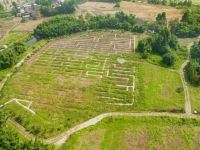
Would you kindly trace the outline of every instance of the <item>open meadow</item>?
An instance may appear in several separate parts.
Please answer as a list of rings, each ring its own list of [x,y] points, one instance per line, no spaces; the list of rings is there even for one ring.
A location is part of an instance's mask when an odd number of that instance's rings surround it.
[[[185,119],[180,119],[164,117],[110,117],[93,126],[78,132],[71,136],[67,142],[60,149],[75,150],[92,150],[109,149],[132,150],[132,149],[136,150],[147,149],[152,150],[157,149],[161,150],[163,149],[168,150],[177,149],[182,150],[191,149],[198,149],[200,144],[199,136],[200,130],[200,124],[199,120]]]
[[[192,85],[190,85],[189,88],[190,92],[190,96],[193,113],[195,111],[197,111],[198,115],[200,112],[200,87]]]
[[[141,62],[137,59],[133,59],[135,55],[133,51],[135,36],[127,32],[87,32],[73,35],[67,38],[57,40],[53,40],[44,47],[28,60],[8,82],[3,90],[1,98],[1,104],[8,102],[4,107],[5,111],[9,112],[10,116],[32,133],[45,138],[49,137],[100,114],[106,112],[123,111],[127,112],[134,111],[184,111],[184,93],[182,90],[182,85],[180,77],[177,71],[167,69],[145,62]]]

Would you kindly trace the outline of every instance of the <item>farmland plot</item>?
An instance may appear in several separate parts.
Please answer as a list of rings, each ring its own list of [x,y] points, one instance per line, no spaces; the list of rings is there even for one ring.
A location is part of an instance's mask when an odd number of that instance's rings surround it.
[[[45,138],[56,134],[101,113],[115,111],[130,111],[153,110],[157,109],[168,110],[182,109],[184,106],[184,98],[183,93],[177,93],[176,88],[181,86],[181,81],[179,75],[154,65],[139,63],[132,60],[131,53],[134,46],[134,36],[129,33],[113,32],[89,32],[81,34],[73,35],[68,38],[52,41],[27,61],[5,86],[0,105],[10,100],[14,99],[27,101],[24,108],[16,103],[11,103],[5,106],[5,110],[9,112],[14,119],[24,126],[28,130],[34,134]]]

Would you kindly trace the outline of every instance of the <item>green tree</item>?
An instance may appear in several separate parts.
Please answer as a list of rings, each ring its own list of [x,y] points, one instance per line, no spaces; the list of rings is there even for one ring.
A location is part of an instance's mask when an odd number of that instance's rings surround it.
[[[199,62],[195,60],[191,60],[186,68],[187,77],[190,82],[191,83],[196,85],[200,85],[200,64]]]
[[[12,2],[12,13],[14,16],[18,16],[17,15],[19,12],[19,10],[16,2]]]
[[[4,11],[4,7],[2,3],[0,3],[0,12],[3,12]]]
[[[60,5],[62,6],[57,7],[57,10],[59,14],[69,14],[73,13],[76,9],[75,8],[75,1],[73,0],[69,0],[71,1],[66,1],[62,4]]]
[[[181,21],[184,22],[189,22],[190,20],[190,10],[186,10],[183,15]]]
[[[172,66],[175,62],[177,57],[175,53],[171,52],[169,52],[163,55],[163,63],[169,66]]]
[[[200,40],[199,42],[194,44],[191,49],[191,59],[194,59],[200,62]]]
[[[137,50],[142,53],[151,53],[152,49],[152,44],[151,46],[152,42],[152,39],[150,38],[145,38],[147,39],[140,40],[138,43]]]
[[[26,50],[26,48],[24,44],[20,42],[16,43],[14,43],[13,46],[12,50],[13,50],[16,55],[19,55],[25,52]]]
[[[156,18],[156,21],[160,24],[167,24],[167,22],[166,13],[164,12],[159,14],[158,14]]]
[[[6,49],[0,52],[0,69],[5,69],[10,67],[14,65],[16,61],[16,57],[15,53],[11,50],[10,49]]]

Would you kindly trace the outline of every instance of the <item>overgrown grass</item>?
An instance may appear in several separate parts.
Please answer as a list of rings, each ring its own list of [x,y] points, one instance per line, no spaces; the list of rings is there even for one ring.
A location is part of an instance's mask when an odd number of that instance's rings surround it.
[[[170,111],[184,111],[184,94],[182,85],[179,73],[178,72],[174,72],[171,70],[157,66],[148,64],[140,64],[138,68],[138,75],[137,73],[138,82],[136,85],[138,92],[136,96],[137,97],[136,99],[139,103],[140,108],[143,108],[147,110]]]
[[[141,61],[138,54],[111,54],[108,56],[104,54],[79,52],[78,54],[72,50],[48,49],[39,55],[34,56],[23,65],[19,70],[7,83],[2,93],[1,100],[1,104],[14,98],[25,99],[33,102],[31,109],[36,112],[36,116],[14,103],[10,103],[4,108],[14,119],[25,127],[32,133],[40,137],[44,137],[45,138],[59,133],[100,114],[107,112],[120,111],[183,111],[184,107],[184,94],[182,90],[182,86],[179,74],[175,71],[170,70],[156,65],[150,64],[144,60]],[[130,88],[127,92],[125,88],[121,89],[115,85],[119,84],[131,86],[133,83],[132,75],[136,77],[136,92],[131,92],[132,88]],[[109,69],[110,73],[114,73],[110,76],[122,76],[118,79],[111,79],[106,77],[107,71],[103,70],[101,74],[106,57],[107,59],[105,69]],[[96,71],[100,73],[93,73],[102,75],[102,78],[89,76],[85,75],[87,71]],[[118,106],[112,104],[114,103],[131,103],[134,97],[134,102],[132,106]],[[123,64],[119,64],[117,60],[119,58],[123,58],[127,61]],[[114,69],[115,64],[123,69]],[[128,82],[124,81],[122,77],[129,78]],[[101,96],[111,97],[106,99]],[[90,65],[87,69],[86,64]],[[135,67],[135,73],[132,72]],[[93,67],[96,63],[97,67]]]
[[[200,112],[200,87],[196,86],[198,87],[191,85],[190,84],[189,88],[191,103],[192,109],[193,111],[197,111],[198,115]]]
[[[200,121],[191,119],[180,119],[165,117],[111,117],[102,121],[96,125],[83,130],[78,132],[71,136],[68,140],[60,149],[75,150],[113,149],[121,149],[119,150],[128,149],[147,149],[151,150],[156,149],[164,149],[168,150],[175,149],[185,149],[190,150],[199,148],[200,140],[199,142],[200,125]]]
[[[7,37],[3,40],[0,41],[0,46],[5,45],[9,45],[7,46],[14,44],[12,43],[20,42],[24,42],[31,38],[32,35],[28,32],[21,32],[13,31],[9,33]]]

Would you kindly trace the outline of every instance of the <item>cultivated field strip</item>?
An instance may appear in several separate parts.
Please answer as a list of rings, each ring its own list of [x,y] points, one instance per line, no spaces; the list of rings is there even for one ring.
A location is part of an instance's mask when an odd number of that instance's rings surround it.
[[[132,43],[133,37],[129,34],[106,33],[102,33],[88,33],[83,35],[75,36],[57,41],[49,45],[45,51],[40,55],[26,71],[27,74],[32,74],[36,76],[62,76],[65,78],[78,78],[91,80],[98,81],[95,87],[96,93],[94,98],[106,104],[111,105],[133,105],[134,101],[135,83],[135,68],[133,63],[125,60],[123,63],[118,62],[117,58],[121,57],[113,53],[127,53],[131,51],[132,47]],[[26,100],[41,99],[31,94],[24,93],[19,95],[19,98],[28,99]],[[63,93],[70,93],[71,89],[66,88],[60,89]],[[114,48],[114,47],[120,48],[118,50]],[[113,57],[112,58],[113,54],[118,57]],[[49,95],[53,94],[51,92],[47,94]],[[124,48],[125,50],[121,49],[120,46]],[[46,88],[51,88],[47,86]]]
[[[133,105],[134,98],[135,82],[135,67],[129,67],[124,64],[120,64],[115,58],[114,60],[107,54],[103,55],[103,54],[80,51],[79,53],[73,51],[60,49],[52,49],[50,48],[41,55],[38,59],[31,67],[27,72],[33,74],[46,74],[55,75],[61,74],[66,77],[88,78],[94,80],[101,80],[96,87],[97,96],[96,98],[108,104],[121,105]]]
[[[88,34],[80,36],[69,38],[71,39],[66,39],[60,40],[56,42],[49,47],[51,49],[57,49],[55,48],[62,49],[73,49],[77,51],[96,52],[101,53],[99,52],[106,53],[128,53],[132,51],[134,46],[134,36],[129,33],[125,33],[122,35],[115,33],[116,34],[104,33],[99,34],[97,33],[88,33]]]

